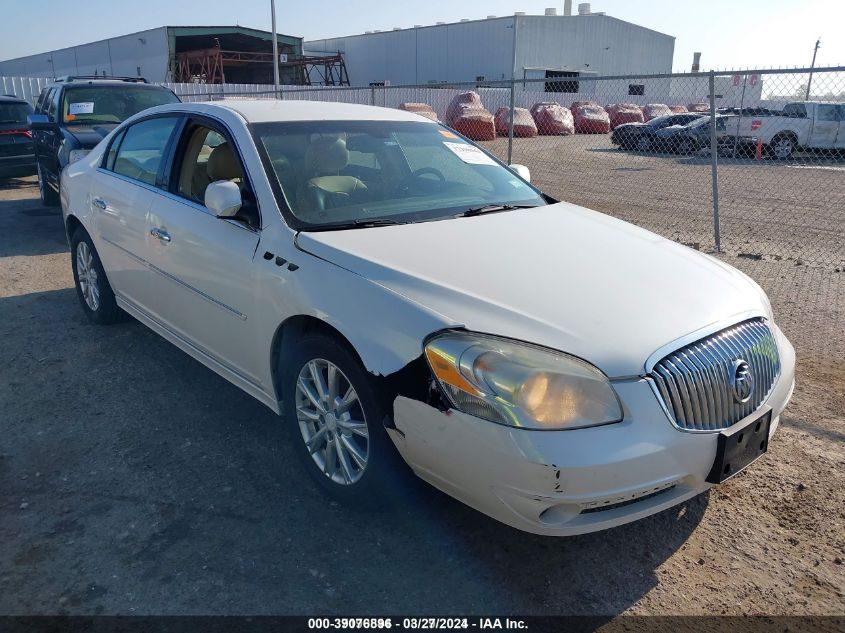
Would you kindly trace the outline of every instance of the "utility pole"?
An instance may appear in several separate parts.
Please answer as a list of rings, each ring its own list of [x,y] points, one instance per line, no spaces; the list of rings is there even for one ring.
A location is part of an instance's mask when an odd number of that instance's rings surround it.
[[[820,47],[820,37],[815,44],[813,56],[808,81],[805,100],[809,100],[810,96],[812,79],[813,77],[813,69],[815,65],[816,60],[817,52]]]
[[[279,66],[279,58],[276,21],[275,0],[270,0],[271,6],[271,19],[273,64],[274,94],[277,99],[278,98],[280,89]]]

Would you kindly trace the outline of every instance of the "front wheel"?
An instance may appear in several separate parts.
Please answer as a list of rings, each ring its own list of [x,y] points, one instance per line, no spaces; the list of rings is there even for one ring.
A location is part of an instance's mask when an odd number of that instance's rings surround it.
[[[291,436],[296,450],[309,474],[321,489],[340,501],[362,505],[381,505],[389,499],[391,489],[397,478],[399,458],[382,424],[388,405],[383,394],[378,392],[374,381],[347,347],[327,336],[309,334],[288,346],[281,360],[284,422]]]
[[[692,154],[695,150],[695,146],[692,140],[688,138],[683,138],[678,141],[676,148],[676,153],[683,155],[687,155]]]
[[[114,294],[109,283],[103,266],[91,239],[87,232],[81,226],[74,233],[71,239],[72,268],[77,294],[85,314],[92,322],[102,325],[112,324],[121,320],[123,316],[122,310],[117,306]]]

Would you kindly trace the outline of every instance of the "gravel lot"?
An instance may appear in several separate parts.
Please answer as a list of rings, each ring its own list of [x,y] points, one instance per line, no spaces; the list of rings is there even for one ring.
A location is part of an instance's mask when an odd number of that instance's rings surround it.
[[[818,237],[842,216],[824,218],[829,199],[812,218],[821,226],[767,226],[782,237],[768,251],[789,249],[806,236],[824,261],[813,267],[788,260],[738,258],[744,250],[729,249],[731,263],[739,264],[770,291],[775,310],[799,352],[799,386],[768,455],[742,476],[673,510],[606,532],[563,540],[526,535],[488,519],[419,482],[408,481],[406,502],[383,513],[358,513],[329,503],[315,491],[285,441],[279,417],[134,321],[106,328],[88,324],[75,297],[60,213],[39,206],[34,179],[12,181],[0,191],[0,537],[0,614],[364,614],[372,612],[562,614],[845,613],[845,392],[843,274],[834,272],[835,248]],[[628,204],[625,216],[707,249],[689,204],[673,207],[671,223],[648,210],[645,183],[666,194],[693,171],[674,169],[681,159],[662,159],[667,169],[657,172],[655,159],[642,159],[649,174],[623,170],[599,185],[575,169],[604,161],[613,169],[621,166],[609,151],[594,151],[584,160],[533,167],[538,182],[560,173],[572,200],[613,212]],[[707,195],[709,180],[695,175],[684,198]],[[832,178],[805,172],[829,186]],[[519,143],[517,159],[530,147]]]

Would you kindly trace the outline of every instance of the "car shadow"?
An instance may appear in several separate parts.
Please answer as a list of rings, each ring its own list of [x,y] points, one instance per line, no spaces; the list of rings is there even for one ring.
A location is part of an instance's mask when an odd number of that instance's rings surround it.
[[[567,538],[541,537],[517,531],[470,509],[405,472],[398,472],[399,495],[379,511],[339,505],[323,496],[309,478],[292,446],[298,429],[134,320],[102,328],[86,321],[73,288],[0,298],[0,336],[5,342],[0,357],[0,433],[6,439],[0,464],[0,486],[19,510],[0,514],[0,536],[12,561],[0,599],[0,612],[93,614],[127,612],[126,595],[133,595],[133,608],[146,613],[278,614],[291,613],[505,613],[615,615],[629,608],[659,583],[656,569],[684,543],[702,518],[708,499],[706,494],[644,520],[600,533]]]
[[[4,197],[0,190],[0,257],[17,256],[35,256],[66,252],[68,247],[65,235],[61,207],[46,207],[41,204],[40,199],[31,195],[31,186],[21,188],[21,192],[26,194],[26,198]]]

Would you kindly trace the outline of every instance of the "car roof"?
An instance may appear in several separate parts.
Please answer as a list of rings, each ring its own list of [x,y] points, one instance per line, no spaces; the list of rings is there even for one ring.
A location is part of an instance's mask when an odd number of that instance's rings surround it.
[[[224,110],[237,113],[249,123],[310,121],[323,120],[362,120],[427,122],[436,125],[431,120],[412,113],[396,109],[355,104],[314,101],[262,99],[242,100],[233,99],[208,103],[190,103],[172,104],[155,108],[160,111],[179,111],[211,114]]]
[[[138,81],[128,81],[116,79],[83,79],[74,79],[48,82],[48,87],[59,87],[63,86],[72,87],[86,86],[103,87],[132,87],[140,89],[158,89],[169,90],[165,87]]]

